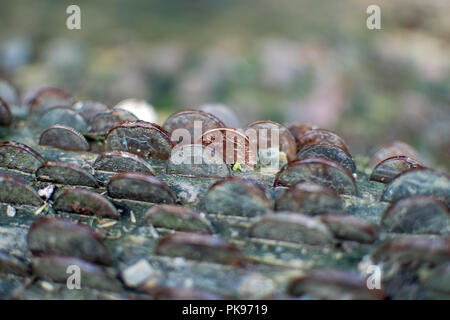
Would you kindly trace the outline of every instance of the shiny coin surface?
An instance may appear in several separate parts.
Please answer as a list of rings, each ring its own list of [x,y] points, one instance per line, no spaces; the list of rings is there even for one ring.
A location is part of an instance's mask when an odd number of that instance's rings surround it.
[[[154,107],[143,100],[131,99],[127,99],[118,103],[113,109],[120,109],[128,111],[134,115],[140,120],[148,122],[155,123],[158,121],[157,113],[154,109]]]
[[[371,175],[370,180],[376,181],[384,183],[389,183],[395,177],[399,174],[408,170],[419,168],[423,167],[422,163],[414,159],[410,158],[406,156],[393,156],[395,157],[388,158],[378,163],[373,170]]]
[[[319,144],[315,145],[307,146],[297,153],[297,159],[312,158],[323,158],[335,161],[353,173],[356,171],[356,166],[352,156],[342,149],[340,148],[328,145],[322,145]]]

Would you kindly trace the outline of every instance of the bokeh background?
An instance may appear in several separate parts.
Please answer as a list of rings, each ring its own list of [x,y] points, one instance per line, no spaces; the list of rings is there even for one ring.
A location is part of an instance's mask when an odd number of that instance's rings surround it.
[[[144,1],[108,0],[102,1],[0,0],[0,77],[9,79],[23,92],[36,87],[50,86],[63,88],[79,99],[97,100],[113,106],[121,100],[131,97],[144,99],[154,105],[162,122],[172,112],[182,108],[216,102],[230,106],[239,114],[244,124],[259,119],[270,119],[284,123],[295,121],[310,122],[337,132],[347,141],[353,154],[368,154],[376,145],[395,139],[403,140],[416,148],[427,165],[450,171],[450,1],[446,0],[376,0],[307,1],[295,0],[162,0]],[[66,27],[66,7],[77,3],[82,9],[82,31],[69,31]],[[381,6],[382,31],[366,29],[366,9],[371,3]]]

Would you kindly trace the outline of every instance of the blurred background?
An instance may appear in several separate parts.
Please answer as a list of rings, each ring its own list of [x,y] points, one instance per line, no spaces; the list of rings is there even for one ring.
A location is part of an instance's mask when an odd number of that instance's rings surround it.
[[[148,100],[158,111],[161,124],[173,111],[212,102],[223,103],[236,110],[244,123],[266,118],[288,124],[294,121],[311,122],[336,132],[347,141],[353,154],[368,154],[377,145],[397,138],[414,146],[428,165],[449,171],[450,167],[450,0],[367,1],[363,0],[330,1],[290,0],[151,0],[59,1],[2,0],[0,6],[0,77],[10,80],[23,92],[36,87],[47,86],[63,88],[81,100],[87,99],[100,101],[112,106],[123,99],[133,97]],[[66,28],[66,7],[74,3],[81,7],[82,30],[72,32]],[[366,9],[371,3],[381,6],[381,30],[368,30],[366,26]]]

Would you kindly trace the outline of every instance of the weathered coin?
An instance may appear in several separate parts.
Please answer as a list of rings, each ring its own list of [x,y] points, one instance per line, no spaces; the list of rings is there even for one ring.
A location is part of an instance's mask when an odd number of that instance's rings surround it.
[[[332,232],[336,238],[344,240],[360,242],[361,243],[372,243],[378,238],[378,234],[376,226],[358,217],[350,215],[336,215],[328,214],[326,215],[321,215],[320,219],[323,223],[327,225]]]
[[[97,180],[88,172],[84,169],[75,164],[62,162],[58,162],[50,161],[51,162],[46,162],[39,167],[36,172],[36,176],[39,180],[68,185],[79,185],[93,187],[97,187],[98,185]]]
[[[123,288],[113,271],[102,266],[95,264],[73,257],[67,257],[52,255],[52,256],[38,257],[32,258],[32,272],[40,279],[64,284],[68,283],[68,277],[76,272],[80,275],[80,288],[84,287],[110,291],[118,291]]]
[[[56,218],[40,218],[34,222],[30,228],[27,238],[28,245],[33,255],[37,256],[54,255],[58,255],[79,258],[94,263],[105,265],[111,265],[113,260],[111,254],[101,238],[87,226],[75,223],[69,220]]]
[[[119,219],[121,217],[113,204],[101,195],[95,192],[83,189],[67,189],[58,194],[54,203],[54,209],[58,211],[72,212],[77,214],[90,215],[115,219]]]
[[[277,148],[281,151],[284,152],[289,162],[295,160],[296,156],[296,146],[295,139],[286,127],[276,122],[268,120],[263,120],[254,122],[248,125],[245,130],[245,134],[250,138],[250,144],[256,144],[259,151],[260,150],[273,148]]]
[[[29,107],[30,112],[41,114],[45,111],[51,108],[56,107],[71,107],[75,102],[74,98],[68,93],[61,89],[55,88],[42,88],[27,94],[24,100],[25,104]]]
[[[300,150],[297,154],[297,159],[312,158],[323,158],[335,161],[353,173],[356,171],[356,166],[354,161],[351,155],[341,148],[328,145],[315,144],[315,145],[306,146]]]
[[[267,197],[266,193],[263,187],[253,180],[236,177],[230,177],[218,181],[211,186],[204,197],[201,201],[202,207],[209,213],[229,215],[240,216],[247,216],[251,217],[260,215],[270,211],[272,207],[272,203]]]
[[[37,169],[44,161],[43,157],[37,152],[28,146],[17,142],[9,141],[0,143],[0,166],[12,169],[18,170],[29,173],[34,173]]]
[[[43,202],[35,190],[27,185],[23,182],[11,177],[3,175],[0,175],[0,202],[12,204],[25,205],[40,206]]]
[[[450,234],[450,213],[446,207],[442,202],[437,200],[432,197],[424,196],[419,195],[401,199],[393,203],[384,213],[381,219],[381,225],[389,232],[409,233],[420,234]]]
[[[108,132],[105,143],[105,151],[119,150],[137,154],[145,159],[162,160],[167,160],[170,156],[173,145],[166,131],[157,125],[142,121],[125,121],[116,125]]]
[[[175,113],[168,118],[163,125],[163,127],[171,136],[172,142],[176,144],[180,143],[187,144],[194,143],[201,135],[208,130],[225,126],[223,122],[212,114],[203,111],[187,109]]]
[[[419,162],[419,159],[417,155],[415,150],[409,145],[401,141],[392,141],[392,142],[385,144],[379,148],[377,150],[373,155],[370,160],[369,165],[373,168],[382,161],[392,157],[399,156],[405,156]]]
[[[218,237],[214,236],[196,233],[175,233],[166,236],[160,239],[155,252],[160,255],[176,257],[183,257],[188,259],[232,265],[242,265],[244,262],[244,256],[238,248],[222,239]]]
[[[213,231],[212,227],[209,221],[191,208],[173,205],[155,205],[146,212],[145,217],[146,223],[154,226],[183,231],[206,233],[212,233]]]
[[[116,125],[121,122],[126,121],[136,121],[139,119],[134,115],[126,110],[118,109],[113,109],[115,110],[110,110],[103,112],[97,114],[91,122],[91,132],[98,134],[106,134]]]
[[[314,129],[318,129],[320,128],[316,125],[308,123],[304,123],[296,122],[287,126],[289,130],[294,138],[296,142],[297,149],[297,153],[301,149],[302,145],[300,144],[301,142],[301,138],[309,131]]]
[[[382,290],[377,289],[369,290],[365,279],[356,273],[346,271],[331,269],[317,269],[319,270],[314,270],[305,275],[293,279],[288,286],[287,292],[294,296],[301,296],[305,295],[311,298],[316,299],[347,300],[374,300],[385,299]]]
[[[340,194],[354,195],[358,195],[359,193],[355,180],[351,173],[346,169],[337,163],[331,160],[318,158],[310,158],[308,159],[298,160],[285,165],[277,174],[275,179],[274,186],[290,186],[299,182],[315,182],[332,188]]]
[[[334,189],[319,184],[308,182],[301,182],[296,184],[295,184],[287,190],[282,193],[277,199],[275,205],[275,209],[278,211],[287,211],[298,212],[313,215],[331,213],[338,213],[342,211],[343,207],[342,201]]]
[[[298,139],[297,144],[298,150],[300,151],[304,148],[308,146],[320,144],[321,145],[328,145],[340,148],[349,154],[351,154],[347,145],[343,139],[335,133],[331,131],[323,129],[313,129],[308,131],[302,136]]]
[[[207,131],[200,137],[196,143],[213,148],[222,155],[225,163],[232,166],[234,163],[244,164],[249,167],[254,167],[257,161],[256,148],[251,150],[250,142],[247,136],[237,130],[230,128],[215,128]]]
[[[423,167],[422,163],[414,159],[407,156],[394,156],[381,161],[377,164],[373,170],[371,175],[370,180],[387,183],[391,182],[394,177],[403,172],[411,169]]]
[[[105,152],[99,155],[95,161],[93,166],[95,170],[105,171],[112,172],[138,172],[155,175],[155,172],[152,166],[147,162],[137,155],[130,153],[122,151],[113,151],[109,152]]]
[[[265,215],[251,225],[249,232],[249,237],[259,238],[298,243],[303,243],[313,245],[327,245],[332,244],[335,242],[333,235],[326,225],[319,221],[318,219],[297,213],[279,212],[280,213],[269,215]]]
[[[387,186],[381,198],[384,201],[393,202],[397,200],[415,195],[427,195],[432,196],[444,202],[450,208],[450,176],[443,172],[437,170],[425,168],[416,168],[404,172],[395,177]]]
[[[87,132],[89,127],[89,126],[85,119],[79,114],[75,111],[68,107],[55,107],[49,109],[43,113],[39,120],[39,126],[42,128],[46,128],[54,125],[58,125],[69,126],[80,132]]]
[[[109,110],[108,106],[100,102],[90,101],[81,101],[76,103],[73,107],[74,110],[86,120],[88,124],[92,124],[94,120],[95,117],[99,114],[105,112]]]
[[[61,125],[54,125],[47,128],[42,131],[39,141],[40,146],[41,145],[54,147],[59,149],[75,151],[89,151],[89,144],[84,136],[79,132],[73,128],[67,126]]]
[[[217,151],[216,149],[198,144],[189,144],[185,145],[177,145],[172,150],[170,158],[167,163],[167,173],[176,175],[192,177],[226,177],[231,175],[230,167],[224,162],[222,154]]]
[[[156,203],[163,203],[170,204],[175,202],[176,197],[171,189],[163,182],[153,175],[131,172],[127,172],[118,174],[112,177],[108,183],[107,187],[108,195],[114,198],[135,200]]]

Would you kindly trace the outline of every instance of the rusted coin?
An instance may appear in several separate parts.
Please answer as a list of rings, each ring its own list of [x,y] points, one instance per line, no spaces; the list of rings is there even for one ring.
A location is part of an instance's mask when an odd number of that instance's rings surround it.
[[[12,115],[8,104],[0,97],[0,126],[7,126],[11,124],[12,122]]]
[[[83,117],[88,124],[92,124],[94,120],[94,119],[98,114],[106,112],[109,110],[108,106],[102,103],[93,101],[81,101],[76,103],[73,107],[73,108],[77,113]]]
[[[247,216],[251,217],[260,215],[270,211],[272,207],[272,203],[267,197],[264,188],[256,182],[252,180],[236,177],[231,177],[218,181],[211,186],[207,192],[205,197],[201,200],[203,208],[209,213],[239,216]]]
[[[54,147],[59,149],[75,151],[89,151],[89,144],[84,136],[79,132],[73,128],[67,126],[61,125],[54,125],[47,128],[42,131],[39,141],[40,146],[41,145]]]
[[[155,173],[153,167],[139,156],[131,153],[120,151],[112,151],[110,152],[105,152],[99,155],[95,161],[94,165],[94,169],[96,170],[112,172],[139,172],[154,175]]]
[[[409,145],[403,142],[399,141],[393,141],[382,146],[374,153],[370,160],[369,165],[373,168],[382,161],[397,156],[405,156],[414,160],[419,161],[419,159],[414,149]]]
[[[444,202],[450,208],[450,176],[443,172],[436,170],[424,168],[415,168],[402,173],[394,178],[387,186],[382,196],[383,201],[393,202],[399,199],[409,197],[415,195],[427,195],[432,196]]]
[[[35,190],[24,183],[23,182],[11,177],[3,175],[0,175],[0,202],[12,204],[25,205],[40,206],[43,202]]]
[[[371,175],[370,180],[386,183],[391,182],[394,177],[403,172],[411,169],[423,167],[422,163],[414,159],[407,156],[393,156],[395,157],[388,158],[378,163],[373,170]]]
[[[0,143],[0,166],[12,169],[18,170],[29,173],[34,173],[37,169],[44,161],[43,157],[37,152],[31,148],[21,143],[10,141]]]
[[[295,278],[290,283],[287,290],[290,295],[297,296],[301,296],[305,295],[313,299],[346,300],[377,300],[384,299],[384,295],[382,291],[377,289],[369,290],[367,286],[366,279],[355,273],[351,272],[332,269],[318,269],[310,272],[306,275]]]
[[[308,131],[298,140],[297,145],[299,151],[308,146],[320,144],[321,145],[328,145],[340,148],[349,154],[351,154],[347,145],[343,139],[335,133],[331,131],[323,129],[313,129]]]
[[[67,257],[52,255],[53,256],[38,257],[32,258],[32,271],[38,278],[49,281],[66,284],[70,275],[77,271],[81,274],[81,288],[85,287],[111,291],[119,291],[122,287],[116,276],[111,270],[95,264],[73,257]]]
[[[142,121],[125,121],[116,125],[108,132],[105,143],[105,151],[119,150],[137,154],[145,159],[162,160],[167,160],[170,156],[173,146],[167,132],[157,125]]]
[[[425,262],[436,263],[445,262],[450,260],[450,238],[442,238],[432,237],[425,235],[404,235],[400,237],[391,239],[385,241],[372,252],[371,259],[376,263],[389,261],[390,262],[402,263],[417,262]]]
[[[246,135],[249,137],[251,144],[257,144],[258,151],[271,148],[277,148],[285,154],[288,161],[293,161],[296,157],[296,146],[295,139],[286,127],[276,122],[268,120],[263,120],[254,122],[248,125],[245,131]]]
[[[172,150],[170,158],[167,164],[167,173],[183,176],[194,177],[226,177],[231,175],[231,171],[228,165],[224,162],[222,154],[221,154],[215,149],[198,144],[189,144],[187,145],[177,145]]]
[[[207,104],[202,106],[198,109],[204,112],[212,114],[222,121],[223,122],[225,126],[233,128],[241,128],[241,123],[239,117],[234,110],[229,107],[225,105],[219,104]]]
[[[157,205],[149,209],[145,215],[145,219],[146,223],[154,226],[183,231],[206,233],[213,233],[212,227],[209,221],[197,212],[187,207],[172,205]]]
[[[124,121],[136,121],[139,119],[134,115],[126,110],[118,109],[109,110],[104,112],[98,113],[94,118],[91,123],[91,132],[99,134],[106,134],[116,125]]]
[[[381,220],[381,225],[389,232],[407,233],[422,234],[450,234],[450,213],[443,203],[431,197],[423,196],[419,195],[401,199],[393,203],[384,213]]]
[[[318,219],[301,214],[285,212],[281,212],[271,215],[265,215],[251,225],[249,232],[249,237],[268,239],[280,241],[309,244],[312,245],[325,245],[334,243],[334,239],[333,235],[326,225],[319,221]]]
[[[160,239],[155,252],[159,255],[178,257],[183,257],[188,259],[232,265],[242,265],[244,262],[244,256],[238,248],[222,239],[215,236],[196,233],[175,233],[166,236]]]
[[[274,208],[278,211],[287,211],[298,212],[313,215],[331,213],[337,213],[341,212],[343,208],[343,204],[340,198],[334,189],[319,184],[307,182],[301,182],[294,185],[284,192],[278,197]]]
[[[135,173],[128,172],[122,173],[116,175],[111,178],[107,186],[108,195],[114,198],[135,200],[156,203],[165,203],[170,204],[175,202],[176,197],[171,189],[164,183],[154,176],[140,173]]]
[[[359,194],[355,181],[351,173],[346,169],[334,161],[320,158],[310,158],[308,159],[298,160],[285,165],[277,174],[275,178],[274,186],[290,186],[299,182],[315,182],[332,188],[340,194],[357,195]]]
[[[302,137],[309,131],[315,129],[319,129],[319,127],[313,124],[309,123],[302,123],[296,122],[287,126],[292,135],[296,141],[297,151],[300,151],[301,147],[300,142]]]
[[[44,111],[54,107],[71,107],[75,102],[74,98],[68,93],[61,89],[55,88],[42,88],[27,94],[24,102],[29,108],[30,112],[36,112],[40,115]]]
[[[222,155],[225,163],[229,165],[232,165],[236,163],[243,164],[250,167],[254,167],[256,164],[256,148],[252,151],[250,147],[250,142],[247,136],[237,130],[230,128],[215,128],[207,131],[200,137],[196,143],[213,148]]]
[[[0,79],[0,97],[12,108],[19,105],[20,101],[19,94],[17,89],[13,84],[8,81],[4,79]]]
[[[356,172],[356,166],[351,155],[344,150],[340,148],[328,145],[315,144],[317,145],[306,146],[299,151],[297,155],[297,159],[312,158],[323,158],[335,161],[353,173]]]
[[[373,243],[378,237],[377,227],[360,218],[355,216],[349,215],[335,215],[329,214],[320,216],[320,220],[327,225],[332,232],[336,238],[344,240],[360,242],[361,243]]]
[[[68,185],[77,185],[93,187],[97,187],[98,184],[95,178],[88,172],[84,169],[75,164],[62,162],[58,162],[50,161],[51,162],[46,162],[39,167],[36,172],[36,176],[39,180]]]
[[[223,122],[212,114],[197,110],[186,109],[175,113],[168,118],[163,125],[163,127],[170,135],[171,139],[174,144],[180,143],[185,144],[194,143],[202,134],[208,130],[225,126]]]
[[[140,120],[152,123],[155,123],[159,120],[153,106],[149,104],[143,100],[131,99],[127,99],[118,103],[113,109],[120,109],[128,111],[134,115]]]
[[[113,261],[112,256],[100,237],[96,234],[87,226],[75,223],[69,220],[56,218],[40,218],[34,222],[29,231],[27,238],[28,245],[33,255],[37,256],[56,255],[80,258],[90,262],[105,265],[111,265]]]
[[[119,219],[120,216],[113,204],[101,195],[95,192],[83,189],[66,189],[57,196],[54,203],[54,209],[58,211],[72,212],[77,214],[86,215],[91,215],[115,219]]]
[[[73,128],[78,131],[83,132],[87,132],[89,126],[85,119],[75,111],[68,107],[55,107],[49,109],[43,113],[39,120],[39,126],[42,128],[46,128],[55,125],[59,125],[68,126]]]

